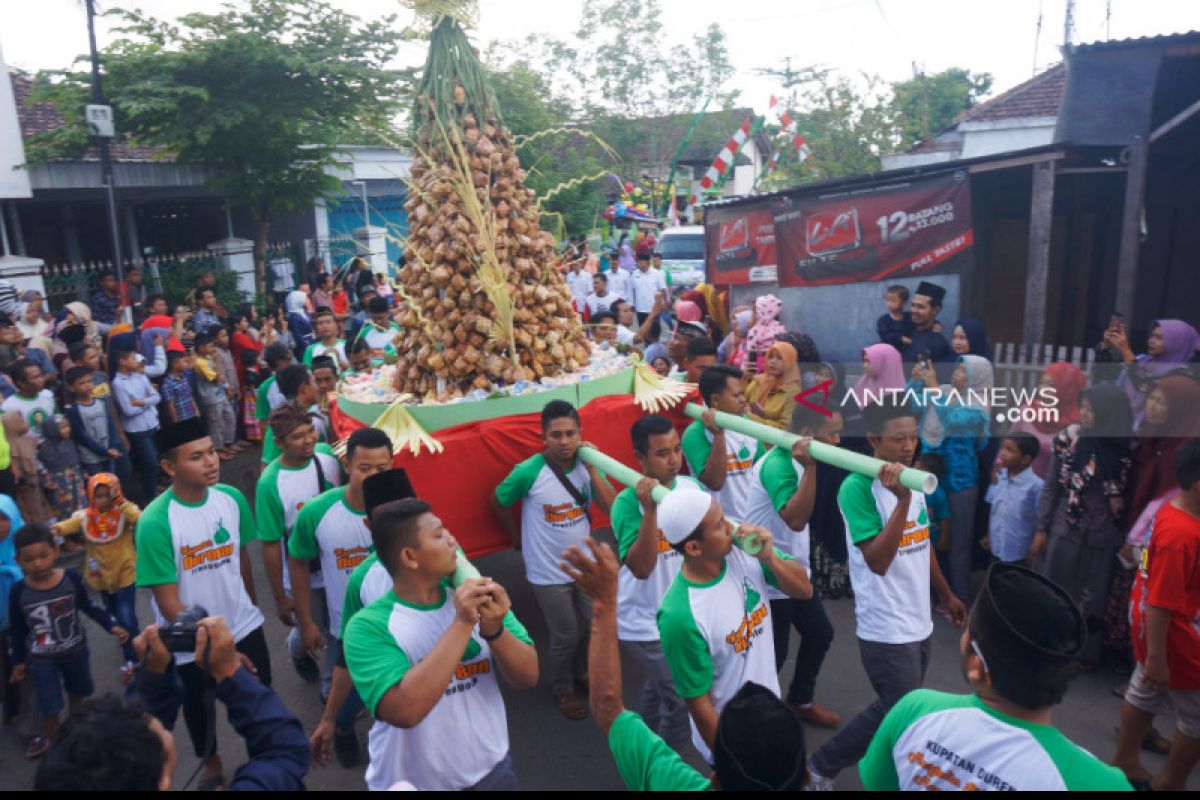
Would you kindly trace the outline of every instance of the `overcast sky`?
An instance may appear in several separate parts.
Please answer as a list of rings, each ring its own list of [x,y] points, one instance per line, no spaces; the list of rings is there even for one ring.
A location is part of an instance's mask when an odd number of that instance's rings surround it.
[[[911,77],[914,62],[930,73],[953,66],[994,74],[994,94],[1031,77],[1035,63],[1042,68],[1059,60],[1066,0],[761,0],[743,5],[722,0],[662,0],[668,45],[682,41],[716,21],[728,34],[731,56],[738,73],[730,83],[742,92],[741,103],[765,111],[768,96],[778,88],[754,71],[764,68],[780,68],[790,56],[794,67],[816,64],[832,67],[851,75],[864,71],[891,81]],[[9,65],[31,69],[64,67],[88,48],[83,0],[3,0],[0,4],[0,46]],[[1076,43],[1200,30],[1200,1],[1185,0],[1078,0],[1073,38]],[[481,0],[481,20],[475,36],[482,41],[517,39],[534,32],[566,37],[575,29],[584,0]],[[218,10],[223,3],[216,0],[98,0],[99,7],[134,6],[159,16],[173,16],[195,10]],[[410,17],[395,0],[332,0],[333,4],[364,18],[400,11],[400,28]],[[425,48],[418,42],[404,45],[405,62],[420,62]],[[103,19],[97,29],[102,48],[109,38]],[[1036,33],[1040,13],[1042,20],[1040,38]]]

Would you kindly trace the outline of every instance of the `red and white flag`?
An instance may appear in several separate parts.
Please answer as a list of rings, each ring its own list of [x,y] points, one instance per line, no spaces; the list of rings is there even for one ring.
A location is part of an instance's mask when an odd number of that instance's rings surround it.
[[[700,195],[726,176],[729,171],[733,169],[737,155],[751,136],[752,118],[747,118],[729,140],[714,160],[706,173],[699,182],[699,189],[694,191],[688,205],[695,205],[699,200]]]

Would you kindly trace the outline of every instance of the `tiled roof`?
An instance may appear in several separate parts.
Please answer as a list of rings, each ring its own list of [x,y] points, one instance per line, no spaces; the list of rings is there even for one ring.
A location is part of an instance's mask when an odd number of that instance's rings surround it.
[[[1066,83],[1066,68],[1064,64],[1057,64],[1019,85],[960,114],[956,119],[956,123],[993,121],[1017,118],[1050,117],[1057,116]]]
[[[27,76],[11,71],[10,76],[18,118],[23,139],[27,140],[37,134],[51,131],[66,124],[64,117],[49,103],[28,104],[28,99],[33,87],[33,81]],[[133,144],[127,138],[119,137],[110,142],[109,150],[113,160],[119,162],[173,162],[174,156],[157,148]],[[94,147],[90,147],[83,156],[82,161],[99,161],[99,151]]]
[[[1194,30],[1180,33],[1102,41],[1075,45],[1071,48],[1074,53],[1110,49],[1146,46],[1157,46],[1192,43],[1200,43],[1200,31]]]

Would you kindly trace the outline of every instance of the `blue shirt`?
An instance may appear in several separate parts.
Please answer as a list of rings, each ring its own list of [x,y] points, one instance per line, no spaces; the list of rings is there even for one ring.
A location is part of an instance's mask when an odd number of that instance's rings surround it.
[[[112,380],[113,393],[122,417],[124,428],[127,433],[140,433],[157,430],[159,426],[157,408],[161,398],[145,375],[135,372],[126,375],[118,373]],[[144,403],[141,407],[132,405],[133,400],[140,400]]]
[[[1043,480],[1036,475],[1031,468],[1027,468],[1010,479],[1007,469],[1002,469],[995,484],[989,485],[985,499],[991,504],[989,537],[991,553],[1001,561],[1019,561],[1027,557],[1036,526],[1036,513],[1043,486]]]
[[[176,421],[181,421],[198,416],[195,400],[192,391],[192,370],[185,370],[183,374],[177,377],[169,373],[165,376],[162,382],[162,394],[168,403],[174,407],[176,414]]]

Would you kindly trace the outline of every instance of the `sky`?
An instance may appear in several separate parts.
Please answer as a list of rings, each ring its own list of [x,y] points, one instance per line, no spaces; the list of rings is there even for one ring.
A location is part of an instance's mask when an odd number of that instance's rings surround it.
[[[729,84],[741,92],[740,103],[765,112],[768,97],[781,89],[755,71],[782,68],[790,57],[793,68],[811,65],[829,66],[851,77],[866,73],[890,82],[911,78],[915,66],[930,73],[957,66],[994,75],[992,95],[1028,79],[1034,72],[1059,61],[1067,0],[757,0],[741,15],[728,0],[661,0],[666,31],[665,49],[685,41],[715,21],[723,26],[737,73]],[[88,48],[83,0],[0,1],[0,47],[8,64],[32,70],[65,67]],[[1077,0],[1072,38],[1077,43],[1200,30],[1200,3],[1195,0]],[[568,38],[575,30],[584,0],[480,0],[480,26],[473,36],[482,43],[518,39],[534,32]],[[137,7],[156,16],[173,17],[193,10],[216,11],[222,0],[98,0],[99,7]],[[399,12],[399,28],[412,17],[396,0],[329,0],[335,5],[364,18]],[[401,58],[406,63],[420,63],[425,55],[422,43],[405,43]],[[102,48],[109,38],[106,21],[99,20],[97,34]]]

